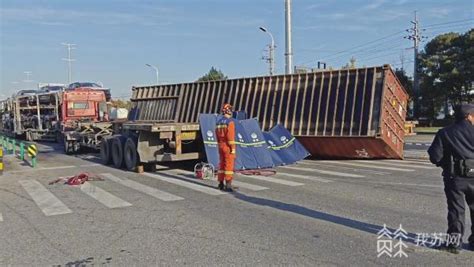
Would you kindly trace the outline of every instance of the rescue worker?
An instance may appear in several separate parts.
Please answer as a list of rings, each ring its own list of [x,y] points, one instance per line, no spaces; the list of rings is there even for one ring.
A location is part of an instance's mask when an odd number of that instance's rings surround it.
[[[465,104],[457,107],[455,115],[457,121],[452,125],[444,128],[438,131],[433,142],[428,151],[432,163],[443,169],[444,190],[447,199],[448,213],[447,217],[448,221],[447,240],[439,249],[456,254],[460,252],[462,244],[462,237],[464,233],[465,223],[465,199],[470,210],[471,224],[471,234],[468,240],[470,248],[474,250],[474,168],[473,164],[474,160],[474,104]]]
[[[234,163],[236,154],[235,131],[235,123],[232,118],[233,110],[231,104],[223,104],[222,111],[223,117],[217,121],[216,131],[219,153],[219,158],[220,160],[218,173],[219,189],[231,192],[233,191],[232,184],[233,175],[234,171]]]

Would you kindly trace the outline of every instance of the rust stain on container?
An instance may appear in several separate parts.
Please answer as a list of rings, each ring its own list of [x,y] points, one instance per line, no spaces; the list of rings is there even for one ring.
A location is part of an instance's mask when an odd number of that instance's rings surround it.
[[[264,130],[268,130],[276,124],[281,123],[298,138],[314,157],[322,158],[403,158],[404,125],[408,96],[389,65],[373,67],[338,70],[328,70],[310,73],[243,78],[235,79],[154,86],[132,87],[132,96],[133,108],[130,114],[130,120],[162,122],[197,123],[199,113],[218,113],[222,104],[228,102],[234,105],[237,110],[244,110],[248,112],[249,117],[258,119]]]

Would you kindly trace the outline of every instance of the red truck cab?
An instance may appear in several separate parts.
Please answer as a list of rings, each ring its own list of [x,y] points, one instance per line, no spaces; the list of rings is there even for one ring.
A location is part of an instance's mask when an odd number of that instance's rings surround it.
[[[107,112],[106,97],[104,92],[100,90],[86,89],[79,88],[74,90],[67,90],[63,92],[61,112],[62,114],[62,124],[71,126],[77,122],[97,122],[104,121]]]

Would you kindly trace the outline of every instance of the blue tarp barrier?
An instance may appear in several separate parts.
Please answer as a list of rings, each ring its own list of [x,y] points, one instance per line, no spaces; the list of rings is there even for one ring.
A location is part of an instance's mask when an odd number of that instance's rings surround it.
[[[234,110],[232,118],[233,117],[235,119],[240,120],[244,120],[248,118],[247,113],[246,111],[235,111]]]
[[[245,169],[254,169],[271,168],[276,166],[273,161],[267,145],[264,136],[256,119],[240,120],[238,123],[243,130],[245,134],[244,139],[245,143],[238,145],[244,149],[244,147],[250,148],[250,153],[253,157],[254,162],[245,162],[244,165]],[[247,166],[252,164],[256,164],[256,168],[247,168]]]
[[[207,158],[207,162],[213,165],[217,170],[218,166],[219,160],[219,154],[217,144],[217,139],[215,134],[216,126],[218,115],[214,114],[199,114],[199,120],[202,138],[204,143]]]
[[[236,129],[236,153],[235,170],[271,168],[276,166],[287,165],[303,159],[309,155],[307,151],[283,126],[279,125],[275,126],[270,132],[262,132],[256,119],[247,119],[245,120],[234,120]],[[199,119],[201,130],[208,162],[218,168],[219,164],[219,155],[217,141],[215,134],[216,124],[222,115],[214,114],[200,114]]]
[[[277,165],[283,165],[292,164],[305,158],[311,154],[303,147],[296,138],[292,136],[288,130],[281,125],[277,125],[268,132],[264,133],[266,139],[271,151],[272,157]]]

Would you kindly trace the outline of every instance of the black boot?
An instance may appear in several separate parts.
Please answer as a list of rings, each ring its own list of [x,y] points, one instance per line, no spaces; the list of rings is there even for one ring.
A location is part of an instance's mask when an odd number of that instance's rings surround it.
[[[444,244],[443,244],[436,248],[442,251],[448,252],[454,254],[459,254],[461,251],[461,247],[457,246],[451,244],[447,246]]]
[[[224,182],[219,182],[218,189],[220,190],[224,190]]]
[[[234,191],[232,185],[230,181],[226,181],[225,190],[227,192],[232,192]]]
[[[469,249],[473,251],[474,251],[474,241],[470,241],[469,244]]]

